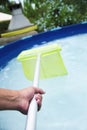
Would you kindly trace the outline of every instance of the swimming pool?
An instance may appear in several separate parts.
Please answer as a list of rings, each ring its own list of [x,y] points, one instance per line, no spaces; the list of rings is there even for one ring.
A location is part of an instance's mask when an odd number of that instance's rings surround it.
[[[86,121],[87,123],[87,100],[86,102],[87,96],[87,81],[86,83],[87,77],[87,57],[87,29],[87,25],[82,23],[80,27],[80,25],[76,25],[69,27],[58,30],[55,30],[47,33],[42,34],[35,36],[32,42],[32,37],[28,38],[24,38],[16,42],[9,45],[4,48],[4,46],[0,51],[0,56],[2,56],[0,60],[1,65],[0,66],[2,68],[0,72],[0,86],[4,88],[19,89],[28,86],[32,85],[32,82],[26,79],[24,75],[22,70],[21,63],[17,62],[16,56],[20,53],[22,49],[26,49],[29,47],[31,47],[42,44],[49,44],[58,43],[62,48],[61,54],[66,67],[68,72],[68,75],[53,78],[40,81],[40,87],[44,89],[46,92],[43,99],[43,105],[41,110],[38,114],[37,121],[37,129],[40,130],[54,130],[52,129],[59,130],[86,130],[87,128]],[[25,126],[26,118],[27,117],[18,112],[12,111],[1,111],[0,114],[0,130],[18,130],[16,129],[24,130]],[[61,37],[57,37],[58,35],[59,32],[60,36]],[[52,35],[48,35],[49,33],[51,34],[52,32]],[[36,40],[38,36],[39,40]],[[13,46],[16,47],[12,49]],[[43,37],[43,35],[45,36],[47,37]],[[57,34],[55,37],[56,32]],[[65,32],[66,29],[66,34]]]

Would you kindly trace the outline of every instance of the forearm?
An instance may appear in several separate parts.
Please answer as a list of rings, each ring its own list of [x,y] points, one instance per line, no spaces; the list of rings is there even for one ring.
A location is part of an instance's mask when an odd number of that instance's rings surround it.
[[[4,88],[1,89],[0,87],[0,110],[18,110],[19,104],[19,97],[18,99],[19,93],[18,95],[19,92],[15,90],[3,89]]]

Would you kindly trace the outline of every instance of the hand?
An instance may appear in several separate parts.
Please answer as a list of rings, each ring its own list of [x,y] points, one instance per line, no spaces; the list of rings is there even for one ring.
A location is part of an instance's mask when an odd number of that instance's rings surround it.
[[[34,87],[30,87],[20,90],[19,91],[19,105],[18,110],[24,114],[27,114],[28,110],[28,108],[33,97],[35,96],[36,101],[38,105],[38,110],[40,110],[42,103],[42,94],[46,93],[42,90],[42,89]]]

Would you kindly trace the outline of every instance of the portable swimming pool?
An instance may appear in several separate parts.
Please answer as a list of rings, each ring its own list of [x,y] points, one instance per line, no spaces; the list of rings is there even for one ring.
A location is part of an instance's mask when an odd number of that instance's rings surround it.
[[[32,36],[23,38],[17,41],[6,46],[0,48],[0,69],[1,67],[0,76],[0,87],[5,88],[15,89],[19,89],[32,85],[32,82],[26,79],[23,73],[23,72],[20,61],[19,63],[16,58],[21,51],[33,47],[38,46],[42,44],[51,44],[58,43],[62,48],[61,55],[68,72],[68,75],[42,80],[40,82],[40,87],[44,89],[47,93],[44,95],[42,108],[40,112],[38,112],[37,121],[37,130],[87,130],[87,98],[87,57],[87,23],[82,23],[84,24],[80,24],[64,27],[60,29],[52,30],[47,32]],[[26,116],[21,114],[20,112],[14,111],[1,111],[0,114],[0,130],[25,130]]]

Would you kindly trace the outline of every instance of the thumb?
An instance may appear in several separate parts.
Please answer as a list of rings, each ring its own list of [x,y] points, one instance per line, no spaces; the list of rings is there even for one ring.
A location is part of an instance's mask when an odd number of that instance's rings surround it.
[[[40,94],[45,94],[45,91],[40,88],[34,87],[35,94],[39,93]]]

